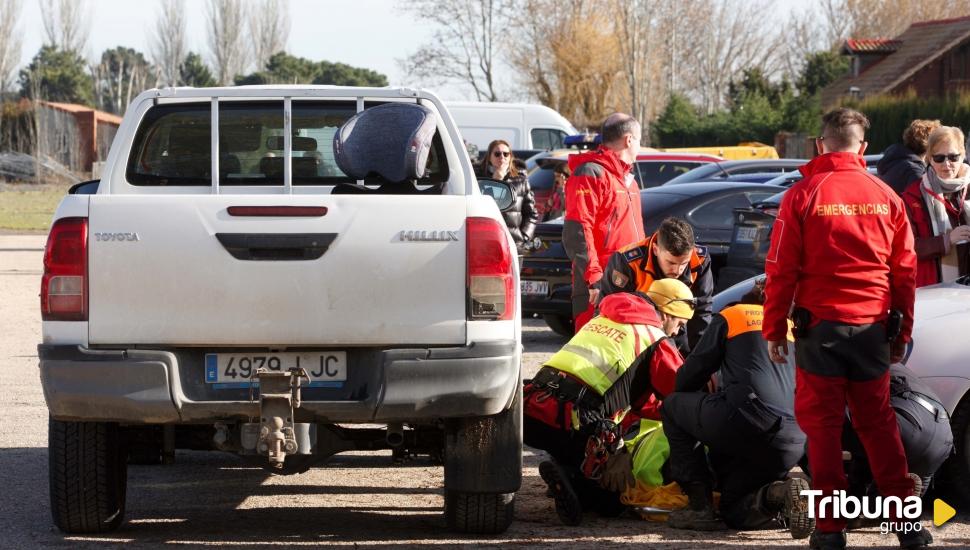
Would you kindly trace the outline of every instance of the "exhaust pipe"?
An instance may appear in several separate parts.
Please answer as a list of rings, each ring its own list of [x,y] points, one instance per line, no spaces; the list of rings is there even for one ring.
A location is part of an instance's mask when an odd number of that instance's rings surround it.
[[[404,442],[403,428],[403,424],[399,423],[388,424],[387,429],[386,438],[385,438],[388,445],[394,448],[398,447]]]

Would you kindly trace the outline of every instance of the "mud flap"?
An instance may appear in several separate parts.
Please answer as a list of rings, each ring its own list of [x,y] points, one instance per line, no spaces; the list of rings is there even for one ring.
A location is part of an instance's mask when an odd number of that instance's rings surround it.
[[[514,493],[521,487],[522,465],[522,387],[520,383],[511,407],[497,415],[465,419],[453,419],[446,422],[444,473],[446,491],[457,491],[471,493]]]

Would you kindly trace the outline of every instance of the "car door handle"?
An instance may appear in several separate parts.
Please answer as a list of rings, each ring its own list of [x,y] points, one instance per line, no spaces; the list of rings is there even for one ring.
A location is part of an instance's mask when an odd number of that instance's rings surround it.
[[[268,234],[258,233],[217,233],[216,237],[226,250],[236,259],[251,261],[301,261],[318,259],[326,252],[336,237],[337,233],[304,233],[288,234],[272,233]]]

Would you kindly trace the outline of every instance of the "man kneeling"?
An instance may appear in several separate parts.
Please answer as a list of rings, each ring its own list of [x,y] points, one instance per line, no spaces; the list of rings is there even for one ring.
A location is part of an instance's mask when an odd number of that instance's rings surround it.
[[[753,529],[779,527],[781,517],[787,519],[793,538],[807,538],[814,527],[814,520],[808,517],[807,499],[799,494],[810,487],[803,478],[786,479],[788,472],[804,455],[805,436],[795,422],[793,411],[794,367],[790,364],[776,365],[770,360],[761,335],[764,296],[762,280],[736,304],[715,315],[710,326],[677,374],[675,392],[665,399],[661,410],[664,430],[669,442],[671,476],[689,497],[689,509],[671,513],[668,524],[675,528],[710,530],[722,528]],[[721,495],[720,520],[714,510],[712,497],[713,481],[704,452],[706,445]],[[711,394],[700,393],[719,369],[721,390]]]
[[[636,417],[659,419],[659,399],[673,390],[675,375],[683,360],[669,336],[676,335],[693,313],[693,296],[686,285],[674,278],[654,281],[645,294],[618,293],[605,297],[600,304],[600,315],[592,319],[558,352],[551,357],[524,390],[523,440],[527,445],[547,451],[553,460],[540,463],[540,473],[555,500],[557,513],[564,524],[579,525],[584,510],[595,510],[606,516],[619,514],[623,509],[617,493],[601,488],[598,482],[610,459],[622,454],[621,419]]]

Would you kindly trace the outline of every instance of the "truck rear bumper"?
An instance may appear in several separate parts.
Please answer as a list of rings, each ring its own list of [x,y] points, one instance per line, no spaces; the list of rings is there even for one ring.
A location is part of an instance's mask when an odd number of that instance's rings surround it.
[[[494,415],[508,407],[520,382],[520,346],[516,340],[475,343],[464,347],[391,349],[379,351],[380,360],[366,367],[372,370],[345,393],[360,399],[314,400],[305,392],[301,410],[315,421],[335,423],[400,422]],[[194,400],[186,396],[180,374],[179,353],[163,350],[93,350],[78,345],[38,345],[40,374],[46,402],[53,418],[60,420],[154,423],[204,422],[256,416],[259,408],[258,392],[255,400]]]

